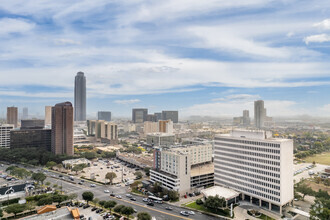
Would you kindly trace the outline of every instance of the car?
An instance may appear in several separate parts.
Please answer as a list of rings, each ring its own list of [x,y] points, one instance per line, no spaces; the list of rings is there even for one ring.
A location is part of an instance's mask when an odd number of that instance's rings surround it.
[[[147,205],[152,206],[154,206],[154,203],[153,203],[149,201],[147,204]]]
[[[83,214],[79,216],[81,220],[83,217],[84,219],[84,215]]]
[[[187,212],[191,215],[195,215],[195,212],[193,211],[189,211]]]
[[[123,198],[119,195],[117,195],[116,197],[117,199],[121,199]]]
[[[94,184],[90,184],[90,187],[95,187],[97,185]]]
[[[91,206],[87,204],[83,206],[83,209],[89,208]]]
[[[104,169],[102,167],[99,169]]]
[[[117,184],[116,187],[120,187],[121,185],[122,184]]]
[[[144,197],[143,202],[148,202],[148,200],[149,199],[145,198]]]
[[[79,207],[83,207],[85,204],[84,203],[80,203],[79,206]]]
[[[131,198],[133,196],[130,194],[126,194],[126,197]]]
[[[132,201],[136,201],[136,199],[134,198],[129,199]]]
[[[94,207],[90,210],[93,211],[94,211],[98,209],[97,207]]]
[[[103,211],[103,209],[100,209],[96,210],[96,213],[99,213]]]
[[[168,207],[164,208],[167,210],[171,210],[170,211],[174,209],[170,207]]]
[[[82,182],[78,182],[79,185],[83,185],[83,183]]]
[[[109,193],[111,191],[108,190],[104,190],[104,193]]]
[[[135,208],[134,211],[136,214],[138,212]]]
[[[184,216],[189,216],[189,213],[186,211],[181,211],[180,214]]]
[[[110,196],[115,197],[115,194],[113,193],[111,193]]]
[[[82,179],[82,180],[79,181],[84,182],[86,181]]]

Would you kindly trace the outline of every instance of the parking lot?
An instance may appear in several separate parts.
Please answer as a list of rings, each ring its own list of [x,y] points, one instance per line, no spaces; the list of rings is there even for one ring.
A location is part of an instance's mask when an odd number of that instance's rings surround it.
[[[294,165],[294,173],[296,173],[296,176],[295,174],[294,179],[296,183],[300,182],[303,178],[306,179],[306,178],[310,178],[309,171],[313,171],[314,175],[315,174],[325,171],[323,170],[327,167],[326,165],[316,164],[315,163],[315,167],[310,167],[313,165],[310,163],[302,163]]]
[[[130,167],[126,163],[113,160],[100,160],[92,163],[91,167],[86,168],[84,169],[84,173],[80,173],[80,176],[85,176],[86,178],[90,178],[94,177],[96,181],[103,182],[110,182],[104,178],[108,172],[115,172],[117,177],[113,180],[114,185],[115,184],[120,184],[123,179],[125,183],[128,180],[132,180],[136,179],[134,173],[139,169]]]

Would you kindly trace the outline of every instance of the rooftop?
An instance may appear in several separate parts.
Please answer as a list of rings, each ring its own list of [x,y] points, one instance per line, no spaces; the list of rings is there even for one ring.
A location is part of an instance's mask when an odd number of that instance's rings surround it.
[[[239,194],[239,193],[231,189],[219,186],[214,186],[209,188],[201,190],[201,193],[206,197],[219,195],[217,196],[222,197],[226,199],[227,200],[234,198],[240,195]]]

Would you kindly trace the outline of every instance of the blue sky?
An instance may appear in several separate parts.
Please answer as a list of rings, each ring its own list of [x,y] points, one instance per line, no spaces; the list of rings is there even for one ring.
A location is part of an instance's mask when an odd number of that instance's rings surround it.
[[[88,115],[95,116],[98,110],[111,110],[116,117],[131,116],[131,107],[148,107],[151,113],[163,110],[179,110],[181,116],[199,115],[220,116],[237,116],[245,109],[253,110],[253,100],[264,99],[269,116],[290,116],[307,114],[318,116],[330,116],[330,110],[330,49],[330,2],[326,0],[211,0],[207,1],[193,0],[171,0],[161,1],[139,0],[95,0],[91,1],[39,0],[0,0],[0,116],[4,116],[6,106],[28,107],[31,115],[44,115],[44,106],[67,100],[73,101],[73,88],[74,76],[79,71],[86,72],[88,92],[87,108]]]

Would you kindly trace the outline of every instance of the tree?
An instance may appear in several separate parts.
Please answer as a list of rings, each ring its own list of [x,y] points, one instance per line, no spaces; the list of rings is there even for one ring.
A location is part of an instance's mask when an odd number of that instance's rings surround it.
[[[27,170],[23,168],[15,167],[10,167],[6,168],[9,169],[10,174],[22,179],[27,177],[31,175],[31,173]]]
[[[302,194],[303,194],[302,198],[304,201],[304,197],[307,195],[313,195],[314,193],[314,191],[309,187],[305,184],[304,183],[302,184],[298,184],[297,188],[296,186],[296,191]]]
[[[63,169],[63,165],[60,163],[56,165],[56,168],[60,169],[59,170]]]
[[[137,215],[137,219],[140,220],[151,220],[152,218],[149,213],[145,212],[139,212]]]
[[[126,206],[122,208],[120,212],[122,214],[127,216],[128,219],[130,215],[134,213],[134,209],[131,207]]]
[[[53,198],[50,196],[46,196],[48,197],[41,198],[37,203],[38,206],[48,205],[53,203]]]
[[[113,180],[114,179],[117,177],[116,173],[112,172],[108,172],[105,177],[106,180],[107,178],[112,186]]]
[[[144,169],[144,173],[145,172],[147,176],[150,176],[150,168],[149,167],[145,167]]]
[[[42,185],[44,181],[46,178],[47,178],[45,174],[40,172],[36,173],[33,173],[32,175],[32,179],[38,182],[39,183],[40,181]]]
[[[87,164],[77,164],[79,165],[75,165],[72,169],[72,171],[73,171],[77,172],[75,173],[78,174],[78,172],[83,170],[83,169],[87,167]]]
[[[78,196],[76,193],[71,193],[73,194],[69,194],[68,197],[68,198],[71,202],[72,204],[72,200],[76,199]]]
[[[169,190],[171,191],[168,191],[168,197],[171,201],[175,201],[179,200],[179,193],[173,190]]]
[[[82,195],[83,199],[87,202],[87,204],[91,201],[93,201],[94,195],[93,193],[89,191],[85,191]]]
[[[45,184],[46,186],[50,186],[52,184],[50,182],[46,182]]]
[[[104,208],[106,208],[110,210],[110,214],[111,213],[111,209],[116,206],[117,203],[115,201],[111,200],[107,201],[106,202],[104,205]]]
[[[17,214],[22,212],[26,210],[26,208],[25,204],[14,204],[7,206],[5,209],[6,212],[9,213],[13,213],[15,218],[16,218],[16,216]]]
[[[3,212],[1,208],[0,209],[0,218],[3,217]]]
[[[99,204],[101,207],[105,207],[104,206],[106,202],[105,200],[101,200],[100,202],[99,200]]]
[[[205,200],[204,205],[206,207],[212,210],[215,210],[219,208],[224,206],[224,202],[225,202],[223,198],[221,198],[217,195],[215,196],[210,196]]]
[[[310,211],[310,219],[314,220],[329,219],[330,219],[330,200],[327,200],[322,198],[320,199],[316,199],[314,204],[311,206]]]
[[[122,205],[118,205],[114,207],[114,211],[118,213],[121,213],[121,210],[126,206]]]
[[[49,161],[46,163],[46,167],[50,169],[57,165],[57,163],[53,161]]]
[[[62,195],[56,194],[54,195],[53,196],[53,202],[57,202],[59,204],[62,202],[67,200],[68,198],[68,196],[66,195]]]
[[[136,179],[141,179],[143,175],[142,172],[138,171],[133,174],[136,176]]]
[[[98,198],[94,198],[96,199],[93,199],[93,202],[96,206],[98,204],[100,200]]]

